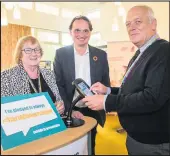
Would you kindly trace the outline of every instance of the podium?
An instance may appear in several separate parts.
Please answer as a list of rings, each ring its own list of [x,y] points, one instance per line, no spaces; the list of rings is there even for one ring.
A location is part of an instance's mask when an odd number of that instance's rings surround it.
[[[13,148],[3,151],[1,148],[1,154],[4,155],[91,155],[91,129],[95,127],[97,123],[96,120],[90,117],[84,116],[83,120],[85,121],[85,124],[79,127],[72,128],[68,128],[67,130],[54,134],[32,142]]]

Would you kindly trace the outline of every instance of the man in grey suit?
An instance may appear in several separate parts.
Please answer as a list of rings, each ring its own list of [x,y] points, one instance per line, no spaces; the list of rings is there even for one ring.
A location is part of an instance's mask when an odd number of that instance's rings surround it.
[[[65,111],[67,112],[72,103],[73,99],[75,99],[78,94],[75,89],[72,85],[72,83],[76,78],[80,78],[84,79],[89,86],[97,82],[101,82],[107,86],[110,86],[109,70],[107,56],[106,52],[97,48],[93,47],[88,44],[91,34],[92,29],[92,25],[90,21],[87,17],[83,16],[78,16],[73,19],[69,27],[70,33],[75,44],[68,46],[64,47],[57,50],[54,62],[54,70],[60,94],[64,102],[65,106]],[[88,116],[95,118],[100,125],[104,126],[105,121],[106,117],[104,110],[96,111],[91,110],[80,100],[76,105],[75,110],[82,113],[83,115]],[[92,139],[92,154],[95,155],[95,139],[97,131],[96,132],[96,127],[92,129],[91,137]],[[74,114],[78,116],[81,117],[81,114]]]

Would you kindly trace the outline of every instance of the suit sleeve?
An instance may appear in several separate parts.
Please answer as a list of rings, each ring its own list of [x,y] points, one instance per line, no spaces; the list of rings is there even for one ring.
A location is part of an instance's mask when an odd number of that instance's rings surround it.
[[[119,91],[119,87],[111,87],[111,94],[113,94],[117,95]]]
[[[63,101],[64,101],[65,108],[65,112],[67,112],[69,108],[69,107],[71,104],[67,98],[65,91],[65,83],[62,70],[63,70],[62,67],[60,57],[59,52],[60,51],[56,50],[56,54],[54,60],[53,67],[56,80],[57,85],[59,90],[59,92]]]
[[[170,56],[169,51],[167,51],[168,48],[166,49],[162,47],[162,51],[159,50],[150,62],[147,68],[147,70],[145,70],[146,77],[143,90],[137,92],[126,94],[115,95],[111,95],[111,94],[107,96],[105,107],[106,107],[106,111],[116,111],[120,114],[138,114],[151,113],[151,112],[159,110],[165,104],[169,103],[170,101],[170,92],[169,88],[170,84]]]
[[[104,51],[105,56],[104,54],[104,64],[103,62],[104,68],[104,73],[102,78],[102,82],[101,83],[108,87],[110,87],[110,82],[109,69],[108,61],[107,57],[107,53],[105,52]]]

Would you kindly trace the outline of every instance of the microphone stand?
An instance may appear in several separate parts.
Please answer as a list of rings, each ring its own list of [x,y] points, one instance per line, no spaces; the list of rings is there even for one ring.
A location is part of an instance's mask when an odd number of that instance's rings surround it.
[[[76,99],[72,102],[72,104],[69,109],[68,114],[66,118],[63,118],[63,120],[67,128],[76,127],[83,125],[85,123],[84,120],[75,118],[72,118],[71,114],[72,116],[72,111],[76,103],[83,98],[81,95],[78,95]]]

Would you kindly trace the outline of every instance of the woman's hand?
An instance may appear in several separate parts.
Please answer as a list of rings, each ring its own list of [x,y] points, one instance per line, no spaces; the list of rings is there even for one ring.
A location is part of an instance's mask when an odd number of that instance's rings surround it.
[[[83,119],[84,116],[81,112],[77,111],[72,111],[72,117],[74,118]]]
[[[56,109],[58,110],[59,114],[60,114],[64,113],[65,107],[64,108],[64,103],[62,102],[55,102]]]

